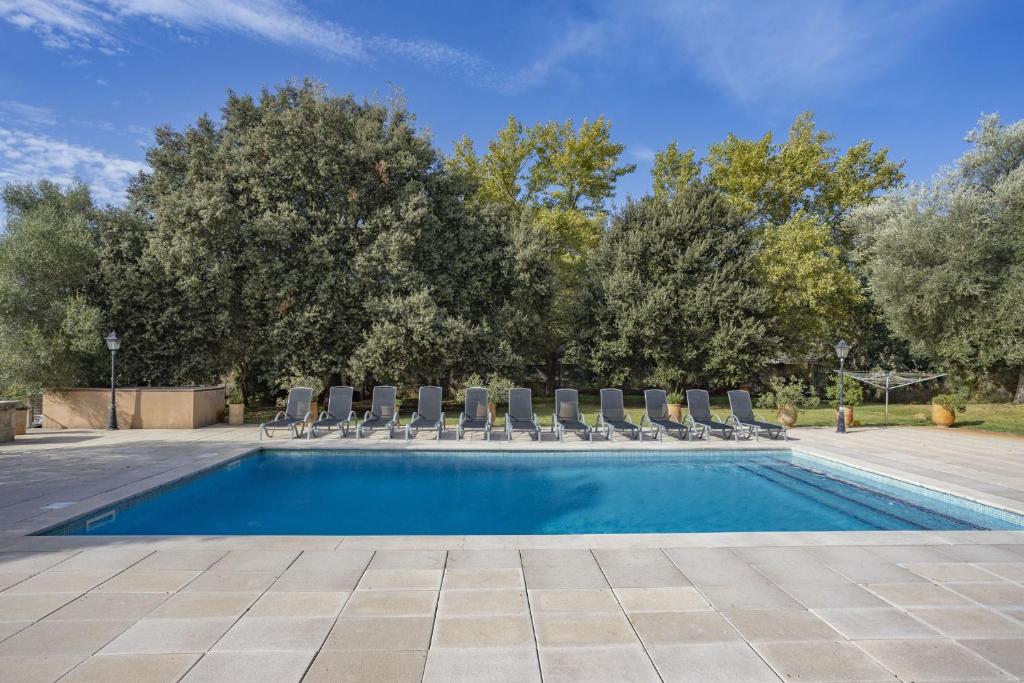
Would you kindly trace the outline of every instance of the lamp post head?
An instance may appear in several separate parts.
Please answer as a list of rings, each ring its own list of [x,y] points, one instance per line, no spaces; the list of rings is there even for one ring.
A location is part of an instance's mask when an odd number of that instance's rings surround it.
[[[847,358],[849,352],[850,346],[845,340],[841,340],[835,347],[836,354],[839,359],[843,359]]]
[[[121,339],[117,336],[116,332],[112,331],[104,340],[109,350],[113,352],[118,350],[121,345]]]

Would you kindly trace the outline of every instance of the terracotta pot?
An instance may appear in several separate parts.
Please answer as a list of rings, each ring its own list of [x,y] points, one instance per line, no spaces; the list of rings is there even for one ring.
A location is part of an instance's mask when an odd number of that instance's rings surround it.
[[[491,417],[492,421],[496,420],[497,416],[496,403],[492,402],[488,402],[488,407]]]
[[[319,416],[318,403],[316,400],[312,400],[310,405],[309,414],[310,414],[309,423],[315,422]]]
[[[851,406],[844,406],[845,419],[845,423],[846,427],[850,427],[854,426],[854,408]],[[837,408],[836,413],[837,421],[838,419],[838,410]]]
[[[242,426],[244,423],[244,404],[228,404],[228,424],[231,426]]]
[[[789,428],[795,427],[798,416],[798,410],[793,406],[783,406],[778,409],[778,417],[779,421],[784,427]]]
[[[29,417],[29,412],[27,408],[24,407],[16,409],[14,419],[14,432],[15,436],[26,434]]]
[[[955,422],[956,417],[954,412],[948,410],[943,406],[936,404],[932,404],[932,411],[931,418],[934,425],[948,427],[952,426]]]
[[[671,419],[677,422],[682,422],[682,404],[676,403],[669,403],[667,407]]]

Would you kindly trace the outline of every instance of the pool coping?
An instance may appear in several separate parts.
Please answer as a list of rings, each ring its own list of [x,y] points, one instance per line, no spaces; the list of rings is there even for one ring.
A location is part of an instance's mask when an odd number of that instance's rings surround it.
[[[210,537],[181,535],[127,536],[99,535],[93,536],[39,535],[60,526],[101,512],[107,509],[250,456],[262,450],[358,450],[362,451],[389,450],[485,452],[521,452],[557,450],[566,454],[584,454],[595,451],[648,452],[680,455],[727,451],[759,450],[788,450],[905,484],[921,487],[1017,515],[1024,515],[1023,503],[923,476],[910,476],[896,469],[862,462],[854,458],[812,447],[803,447],[793,440],[668,442],[646,441],[638,449],[638,443],[590,442],[427,441],[394,439],[346,440],[336,439],[300,440],[290,439],[286,441],[261,441],[255,445],[217,447],[218,453],[196,455],[200,461],[157,474],[55,510],[51,510],[23,520],[20,528],[0,530],[0,542],[18,539],[147,539],[196,539]],[[646,545],[668,537],[720,536],[731,534],[836,534],[869,532],[751,532],[616,534],[586,534],[570,535],[548,534],[505,536],[480,535],[476,536],[317,536],[295,535],[283,536],[233,535],[228,537],[249,539],[314,538],[331,539],[347,547],[359,545],[352,539],[373,539],[378,548],[382,539],[435,539],[443,543],[426,547],[452,547],[451,539],[477,538],[485,544],[493,538],[501,548],[511,539],[516,539],[517,547],[523,547],[523,539],[540,539],[540,547],[548,547],[543,539],[562,540],[569,538],[592,539],[610,537],[629,545]],[[889,534],[898,533],[929,534],[938,532],[926,531],[880,531],[869,533]],[[980,533],[1024,533],[1007,530],[988,530]]]

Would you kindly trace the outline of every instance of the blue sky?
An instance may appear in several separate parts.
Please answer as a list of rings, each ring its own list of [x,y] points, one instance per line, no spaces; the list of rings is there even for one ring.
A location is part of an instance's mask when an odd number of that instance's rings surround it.
[[[1008,121],[1024,118],[1024,1],[749,1],[517,2],[331,2],[327,0],[0,0],[0,182],[80,177],[91,185],[100,202],[120,202],[127,178],[145,166],[144,151],[155,125],[182,127],[204,112],[216,113],[228,88],[245,93],[310,75],[327,83],[335,92],[385,98],[396,85],[442,151],[467,133],[482,147],[511,113],[526,122],[609,117],[615,139],[628,145],[623,159],[639,167],[621,181],[618,200],[649,191],[652,153],[674,140],[701,153],[730,132],[753,138],[771,130],[781,136],[798,112],[812,109],[820,126],[835,132],[842,147],[867,137],[905,161],[909,179],[924,181],[965,149],[962,138],[982,112],[998,112]]]

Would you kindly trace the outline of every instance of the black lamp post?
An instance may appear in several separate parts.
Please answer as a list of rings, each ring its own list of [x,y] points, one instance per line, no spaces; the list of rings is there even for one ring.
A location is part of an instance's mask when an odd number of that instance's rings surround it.
[[[838,402],[837,433],[846,433],[844,398],[844,364],[849,352],[850,346],[845,340],[841,340],[835,347],[836,354],[840,361],[840,374],[839,383]]]
[[[121,340],[113,330],[104,340],[108,348],[111,352],[111,374],[110,378],[111,388],[111,395],[110,412],[107,426],[108,430],[118,430],[116,407],[115,370],[115,359],[116,353],[121,344]]]

